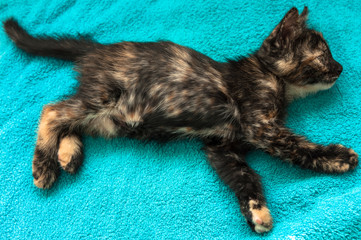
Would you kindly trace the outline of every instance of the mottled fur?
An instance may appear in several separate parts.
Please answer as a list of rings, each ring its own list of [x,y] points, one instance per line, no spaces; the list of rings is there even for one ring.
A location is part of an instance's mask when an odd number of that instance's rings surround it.
[[[36,55],[55,57],[76,62],[80,85],[75,95],[68,99],[52,105],[45,106],[40,120],[37,143],[33,161],[34,184],[41,188],[49,188],[57,178],[59,166],[73,174],[82,163],[82,151],[81,134],[87,134],[101,136],[108,138],[123,136],[145,139],[167,140],[177,137],[197,137],[204,141],[204,148],[211,164],[223,180],[235,193],[239,201],[241,210],[252,229],[258,232],[269,231],[272,227],[272,219],[263,194],[260,178],[246,163],[245,156],[251,149],[260,149],[274,156],[307,169],[330,173],[341,173],[355,168],[358,162],[358,156],[353,150],[339,145],[324,146],[311,143],[304,138],[293,133],[284,124],[286,106],[292,99],[331,87],[342,71],[342,66],[333,59],[328,46],[320,33],[306,27],[307,8],[299,15],[297,8],[292,8],[264,42],[258,51],[246,58],[220,63],[192,49],[169,42],[127,42],[105,45],[85,39],[57,38],[36,38],[30,35],[12,19],[7,20],[4,25],[6,32],[19,48]]]

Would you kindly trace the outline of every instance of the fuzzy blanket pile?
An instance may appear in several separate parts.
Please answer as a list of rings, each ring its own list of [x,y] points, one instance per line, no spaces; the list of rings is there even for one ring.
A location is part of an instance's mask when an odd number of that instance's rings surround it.
[[[184,140],[161,144],[154,142],[144,143],[136,140],[123,138],[108,140],[98,138],[84,137],[85,153],[84,163],[79,172],[72,176],[63,172],[51,190],[41,190],[34,187],[31,171],[31,163],[35,144],[38,119],[43,105],[60,100],[63,96],[73,93],[76,82],[71,63],[49,58],[32,57],[17,49],[1,29],[0,38],[0,239],[108,239],[351,239],[360,238],[361,224],[361,167],[342,175],[322,174],[300,169],[257,151],[248,156],[249,164],[261,175],[268,204],[274,218],[274,229],[269,233],[260,236],[250,230],[242,216],[233,192],[222,182],[207,162],[201,143],[196,140]],[[320,144],[339,143],[352,148],[360,154],[361,124],[360,118],[361,84],[361,6],[358,1],[344,0],[324,1],[311,0],[299,1],[249,1],[235,0],[217,1],[119,0],[105,1],[83,0],[40,0],[34,1],[0,0],[0,22],[12,16],[31,33],[37,35],[89,35],[101,43],[112,43],[124,40],[133,41],[153,41],[165,39],[193,48],[219,61],[249,53],[256,49],[293,5],[302,10],[305,4],[310,8],[309,25],[321,31],[328,42],[335,59],[343,65],[344,70],[335,87],[310,97],[293,102],[289,108],[288,126],[313,141]]]

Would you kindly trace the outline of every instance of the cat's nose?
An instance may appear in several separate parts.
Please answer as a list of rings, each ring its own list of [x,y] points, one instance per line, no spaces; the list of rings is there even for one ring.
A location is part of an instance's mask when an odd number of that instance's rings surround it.
[[[342,65],[337,62],[335,62],[334,69],[334,71],[338,74],[336,75],[340,75],[342,73],[343,69]]]

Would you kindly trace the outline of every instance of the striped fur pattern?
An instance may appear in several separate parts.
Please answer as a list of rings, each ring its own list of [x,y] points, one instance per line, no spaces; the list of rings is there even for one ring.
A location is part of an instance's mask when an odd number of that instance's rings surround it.
[[[334,60],[328,46],[321,33],[308,28],[306,24],[308,10],[306,6],[301,15],[295,7],[289,11],[266,39],[258,51],[246,57],[226,62],[217,62],[195,50],[166,41],[158,42],[127,42],[105,45],[86,39],[39,37],[30,36],[14,19],[7,20],[4,24],[5,31],[18,47],[31,54],[54,57],[75,62],[80,84],[75,94],[68,99],[45,106],[41,115],[38,131],[38,137],[33,162],[33,173],[35,185],[40,188],[50,188],[59,174],[59,166],[69,173],[75,173],[82,163],[83,151],[81,136],[85,134],[110,138],[122,136],[143,139],[167,140],[182,137],[198,138],[204,140],[204,148],[211,164],[223,180],[236,194],[243,214],[252,229],[259,233],[269,231],[272,227],[272,218],[266,204],[260,178],[246,163],[245,156],[251,149],[260,149],[274,156],[307,169],[329,173],[341,173],[354,169],[358,162],[358,156],[352,149],[339,145],[317,145],[294,133],[284,125],[286,105],[293,99],[331,87],[342,71],[342,66]]]

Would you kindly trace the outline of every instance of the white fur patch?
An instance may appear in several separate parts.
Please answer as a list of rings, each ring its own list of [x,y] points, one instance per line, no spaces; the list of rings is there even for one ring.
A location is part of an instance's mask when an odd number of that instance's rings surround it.
[[[307,96],[307,95],[315,93],[322,90],[326,90],[331,88],[334,84],[335,82],[330,84],[320,83],[310,85],[300,86],[291,84],[287,84],[286,87],[286,96],[289,101],[291,101],[298,98],[302,98]]]
[[[249,203],[250,210],[252,214],[252,222],[253,222],[255,226],[255,230],[257,233],[261,233],[270,231],[272,228],[272,223],[273,221],[268,208],[264,206],[263,206],[259,209],[255,209],[254,206],[258,204],[258,202],[254,200],[250,200]]]

